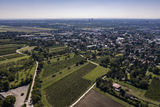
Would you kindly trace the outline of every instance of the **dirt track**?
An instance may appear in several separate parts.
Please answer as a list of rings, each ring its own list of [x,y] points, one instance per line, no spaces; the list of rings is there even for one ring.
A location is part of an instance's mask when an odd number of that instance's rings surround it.
[[[93,89],[89,91],[84,98],[79,101],[74,107],[124,107],[124,106],[114,101],[106,96],[101,94],[97,92]]]
[[[36,60],[36,67],[35,71],[32,82],[31,89],[29,93],[29,95],[28,99],[25,104],[26,104],[26,107],[33,107],[33,104],[31,102],[31,95],[35,81],[36,76],[37,74],[38,62]]]

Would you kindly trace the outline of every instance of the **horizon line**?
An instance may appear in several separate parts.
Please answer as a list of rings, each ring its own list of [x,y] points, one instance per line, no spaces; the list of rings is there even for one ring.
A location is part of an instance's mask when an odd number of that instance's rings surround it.
[[[122,19],[128,20],[126,19],[131,20],[160,20],[160,18],[0,18],[0,20],[78,20],[91,19],[101,19],[112,20],[110,19],[114,20],[119,19],[124,20]]]

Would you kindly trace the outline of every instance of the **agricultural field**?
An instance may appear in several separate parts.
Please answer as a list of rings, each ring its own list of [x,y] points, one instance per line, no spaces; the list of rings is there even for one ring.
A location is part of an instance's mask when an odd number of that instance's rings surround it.
[[[30,57],[28,56],[22,56],[24,55],[20,56],[18,54],[18,57],[15,57],[13,58],[0,61],[0,65],[3,64],[5,64],[15,62],[20,60],[27,59]],[[2,56],[2,58],[3,58],[3,57]]]
[[[22,57],[20,54],[20,56],[16,54],[14,56],[14,54],[12,55],[4,56],[8,58],[8,59],[1,61],[0,62],[0,71],[1,75],[0,82],[1,80],[0,84],[1,86],[0,90],[7,90],[11,88],[11,89],[14,88],[24,85],[28,84],[32,79],[33,74],[35,69],[35,65],[34,61],[31,57],[22,55]],[[8,84],[7,86],[5,85]]]
[[[44,105],[48,107],[54,106],[57,107],[69,106],[70,105],[79,97],[95,82],[97,78],[101,77],[107,73],[108,71],[108,69],[97,65],[89,61],[82,64],[80,64],[78,63],[84,60],[81,56],[78,56],[70,53],[68,58],[68,54],[64,55],[60,55],[56,56],[48,61],[45,62],[44,67],[41,73],[40,77],[42,81],[41,85],[42,85],[41,91],[42,95],[42,102],[44,102]],[[60,48],[58,49],[62,49],[64,48]],[[65,97],[61,97],[64,96],[65,94]]]
[[[100,94],[105,95],[107,98],[108,96],[108,99],[112,100],[117,103],[121,105],[122,107],[122,105],[126,107],[133,107],[135,106],[131,105],[124,101],[119,99],[119,98],[116,97],[108,93],[102,91],[98,88],[95,86],[93,89]]]
[[[69,58],[73,56],[70,56],[68,59],[66,55],[66,59],[62,60],[64,59],[60,60],[61,58],[57,58],[57,60],[58,61],[54,62],[55,60],[54,58],[52,62],[52,60],[47,64],[45,64],[43,74],[43,75],[41,76],[46,77],[60,71],[61,70],[72,65],[77,63],[78,62],[82,61],[84,59],[80,56],[74,56],[73,58]],[[62,56],[63,59],[65,57]],[[53,63],[50,63],[51,62]]]
[[[18,84],[20,84],[28,79],[30,79],[29,82],[31,80],[34,74],[36,68],[36,64],[35,63],[32,65],[30,65],[30,67],[26,69],[22,69],[21,71],[17,72],[15,76],[15,80],[10,83],[11,88],[12,87],[16,87],[20,85]]]
[[[88,94],[73,107],[125,107],[123,105],[117,102],[116,102],[109,97],[102,94],[98,92],[93,89],[88,92],[90,93],[86,93]]]
[[[49,87],[49,86],[54,84],[56,82],[67,76],[81,68],[87,65],[89,63],[85,63],[85,64],[78,66],[71,66],[71,69],[66,68],[62,70],[59,72],[55,73],[52,75],[48,76],[48,77],[43,79],[42,86],[42,91],[41,89],[42,95],[42,101],[46,107],[51,107],[51,106],[48,102],[46,98],[46,93],[45,95],[46,91],[45,93],[45,88]]]
[[[52,46],[54,47],[49,47],[49,53],[53,55],[62,55],[68,52],[69,50],[69,48],[65,46]]]
[[[36,32],[46,31],[55,30],[53,29],[47,28],[33,27],[19,27],[5,26],[0,26],[0,32],[8,32],[6,31],[13,32],[29,32],[27,33]]]
[[[91,84],[91,82],[89,80],[83,79],[84,74],[85,75],[95,68],[96,68],[96,65],[90,63],[81,68],[75,71],[69,75],[68,75],[60,80],[51,85],[45,89],[45,93],[47,100],[52,106],[59,107],[69,106],[71,104],[81,95],[86,91],[84,90],[87,90]]]
[[[43,78],[42,87],[42,89],[44,89],[56,82],[68,75],[76,71],[82,67],[85,67],[83,66],[87,65],[87,63],[84,64],[79,66],[75,66],[75,65],[70,66],[70,69],[66,68],[65,68],[59,72],[54,73],[54,74],[49,76],[45,78]]]
[[[1,87],[0,90],[6,90],[18,87],[24,85],[28,84],[32,79],[32,78],[35,68],[34,60],[29,56],[21,54],[16,53],[16,50],[23,46],[24,45],[14,44],[7,44],[12,40],[8,39],[2,40],[1,38],[0,43],[1,44],[0,51],[0,71],[1,75],[0,80],[1,81],[0,83]],[[6,89],[6,86],[5,85],[8,84]]]
[[[9,54],[1,56],[0,57],[0,61],[8,60],[14,58],[23,57],[25,55],[14,53],[13,54]]]
[[[9,44],[15,44],[15,41],[14,41],[10,39],[0,39],[0,45]]]
[[[76,55],[71,53],[69,54],[59,55],[55,56],[49,60],[51,62],[49,63],[54,63],[58,61],[62,61],[73,58],[73,57]]]
[[[48,61],[45,61],[44,67],[40,75],[40,79],[41,78],[43,82],[42,83],[42,90],[41,88],[42,96],[42,100],[45,104],[45,106],[49,105],[48,101],[46,99],[45,92],[45,88],[49,87],[50,86],[56,82],[69,75],[79,69],[87,64],[88,63],[82,64],[84,65],[78,64],[82,61],[84,61],[84,60],[81,56],[77,56],[71,53],[70,54],[66,54],[60,55],[55,56]],[[77,66],[76,64],[77,62]]]
[[[51,53],[52,52],[58,52],[63,51],[67,48],[64,46],[61,46],[57,47],[53,47],[49,48],[49,52]]]
[[[0,56],[3,55],[15,53],[17,49],[21,48],[23,45],[15,44],[3,44],[5,45],[0,45]]]
[[[160,80],[157,78],[153,78],[153,79],[150,86],[149,87],[149,88],[145,94],[145,96],[151,99],[158,101],[160,101],[160,96],[159,98],[160,94]]]

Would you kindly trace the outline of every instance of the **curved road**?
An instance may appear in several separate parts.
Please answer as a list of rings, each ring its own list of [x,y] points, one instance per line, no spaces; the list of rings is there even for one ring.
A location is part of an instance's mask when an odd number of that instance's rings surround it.
[[[27,46],[16,50],[16,53],[21,54],[27,55],[19,51],[22,49],[29,47],[30,46]]]

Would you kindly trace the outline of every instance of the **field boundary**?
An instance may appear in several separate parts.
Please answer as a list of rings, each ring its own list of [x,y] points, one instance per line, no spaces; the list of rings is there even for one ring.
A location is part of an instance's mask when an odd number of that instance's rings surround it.
[[[93,90],[93,88],[96,84],[95,82],[82,96],[74,103],[69,107],[73,107],[86,95],[92,88]]]
[[[76,101],[71,105],[70,106],[70,107],[74,107],[86,94],[92,89],[93,89],[93,88],[96,84],[95,82],[82,96]],[[99,66],[100,65],[91,61],[87,60],[89,62],[95,65]],[[80,56],[84,58],[83,54],[82,56],[81,54]]]
[[[31,87],[29,91],[29,94],[28,99],[25,104],[28,106],[26,107],[32,107],[34,105],[32,104],[31,103],[31,92],[32,92],[35,81],[36,76],[37,74],[38,62],[36,60],[36,67],[35,71],[31,85]]]

